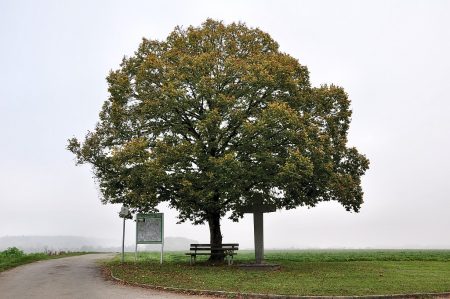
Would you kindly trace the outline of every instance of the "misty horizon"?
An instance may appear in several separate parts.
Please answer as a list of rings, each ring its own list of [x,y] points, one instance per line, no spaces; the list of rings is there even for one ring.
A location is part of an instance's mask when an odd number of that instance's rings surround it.
[[[26,252],[61,251],[84,251],[107,252],[121,252],[121,240],[94,238],[79,236],[5,236],[0,238],[0,251],[4,250],[11,247],[16,247]],[[422,246],[418,244],[408,244],[404,246],[394,247],[300,247],[266,247],[265,250],[280,250],[284,251],[297,250],[377,250],[445,250],[449,247],[432,247]],[[169,236],[165,238],[164,251],[188,251],[190,244],[201,243],[198,241],[185,238],[178,236]],[[139,252],[146,251],[160,251],[160,245],[141,245],[139,247]],[[135,243],[129,242],[125,244],[125,252],[134,252],[135,248]],[[254,250],[253,246],[248,247],[241,247],[240,250]]]

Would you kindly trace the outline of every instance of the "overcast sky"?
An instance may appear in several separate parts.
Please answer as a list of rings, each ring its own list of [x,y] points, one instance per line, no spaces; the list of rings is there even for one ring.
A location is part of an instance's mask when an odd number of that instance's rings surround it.
[[[353,116],[349,134],[349,144],[356,147],[370,159],[372,166],[363,178],[364,202],[360,213],[348,213],[337,203],[325,202],[312,209],[300,208],[265,215],[265,244],[267,248],[353,247],[398,248],[450,248],[450,96],[450,1],[163,1],[35,1],[1,0],[0,8],[0,236],[27,235],[71,235],[107,238],[121,240],[120,206],[102,205],[89,166],[75,166],[73,155],[65,149],[68,137],[82,138],[87,131],[94,128],[102,104],[108,97],[105,78],[111,69],[117,69],[123,56],[133,54],[142,38],[164,39],[175,26],[200,25],[207,17],[227,22],[240,21],[269,33],[280,45],[281,50],[291,55],[308,67],[313,85],[333,83],[344,87],[352,102]],[[161,207],[166,216],[165,236],[183,236],[203,242],[209,242],[208,226],[176,225],[176,211]],[[223,219],[224,242],[240,242],[242,247],[253,247],[253,227],[251,214],[238,223]],[[128,244],[134,239],[133,223],[128,221]]]

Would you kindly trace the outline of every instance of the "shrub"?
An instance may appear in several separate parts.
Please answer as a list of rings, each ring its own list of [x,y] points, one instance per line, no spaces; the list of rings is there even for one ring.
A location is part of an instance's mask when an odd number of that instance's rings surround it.
[[[21,257],[25,255],[25,253],[21,250],[16,247],[10,247],[5,250],[1,252],[1,255],[3,255],[7,257]]]

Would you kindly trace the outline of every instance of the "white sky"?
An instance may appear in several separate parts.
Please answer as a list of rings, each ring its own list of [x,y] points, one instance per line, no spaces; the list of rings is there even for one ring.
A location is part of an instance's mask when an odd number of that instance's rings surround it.
[[[286,247],[307,248],[311,247],[450,248],[450,192],[449,188],[450,150],[450,100],[448,91],[450,84],[450,1],[159,1],[29,1],[1,0],[0,8],[0,235],[72,235],[121,239],[121,221],[118,217],[119,206],[101,205],[89,166],[75,167],[72,154],[65,149],[68,138],[74,136],[82,138],[87,131],[94,128],[102,103],[108,97],[105,78],[110,69],[117,69],[123,55],[130,55],[137,49],[142,37],[162,39],[177,25],[199,25],[208,17],[228,22],[241,21],[268,32],[280,45],[282,50],[297,58],[309,68],[313,85],[333,83],[344,87],[352,101],[353,117],[348,142],[370,158],[371,167],[363,179],[365,202],[360,213],[349,213],[336,203],[323,203],[312,209],[301,208],[269,214],[265,217],[265,248]],[[223,220],[224,241],[240,243],[242,247],[253,247],[253,216],[247,215],[240,223]],[[166,236],[182,236],[204,242],[209,240],[207,226],[176,225],[176,212],[163,208],[166,215]],[[133,223],[128,221],[128,232],[133,230]],[[130,245],[134,236],[130,232],[128,238]]]

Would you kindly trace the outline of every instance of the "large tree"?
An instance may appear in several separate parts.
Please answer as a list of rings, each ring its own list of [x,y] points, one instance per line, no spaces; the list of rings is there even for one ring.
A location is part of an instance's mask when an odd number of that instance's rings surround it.
[[[191,220],[194,224],[209,223],[211,244],[218,245],[222,242],[220,222],[228,211],[232,220],[237,221],[242,215],[243,207],[256,203],[290,209],[300,206],[312,207],[322,201],[334,200],[340,202],[346,210],[358,212],[363,201],[360,177],[368,170],[369,161],[354,148],[346,146],[351,113],[349,99],[343,89],[333,85],[311,87],[307,68],[289,55],[280,51],[277,43],[266,33],[241,23],[226,24],[209,19],[199,27],[177,28],[163,41],[144,39],[133,56],[124,58],[118,70],[110,72],[107,78],[110,96],[104,103],[95,129],[87,134],[82,143],[75,138],[69,140],[68,149],[76,155],[78,164],[90,164],[98,182],[104,203],[122,203],[136,211],[154,211],[159,203],[166,202],[179,211],[179,221]]]

